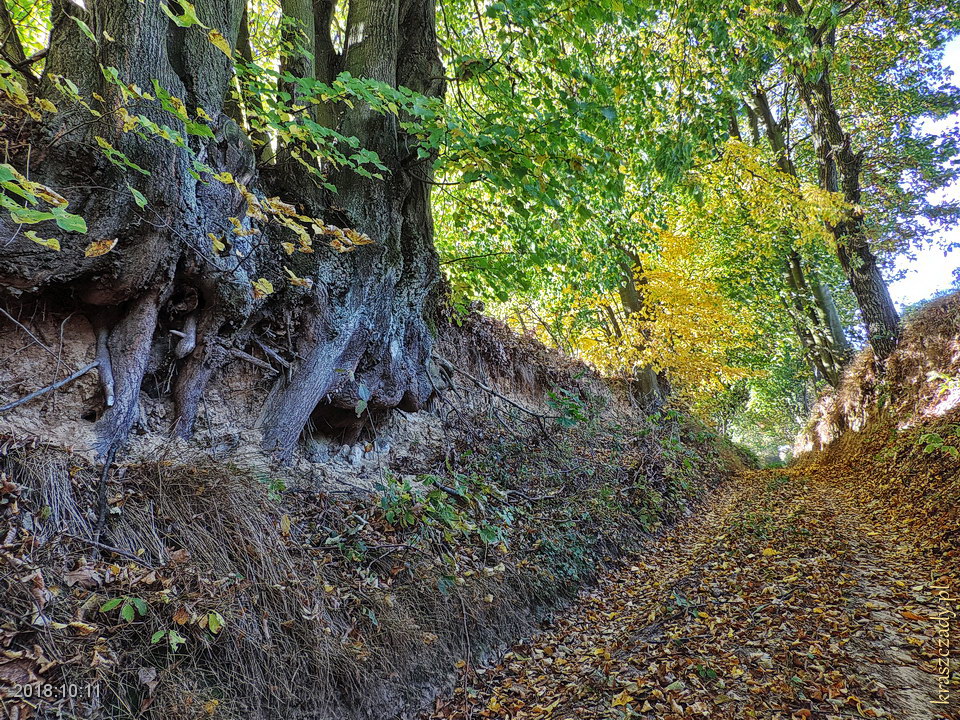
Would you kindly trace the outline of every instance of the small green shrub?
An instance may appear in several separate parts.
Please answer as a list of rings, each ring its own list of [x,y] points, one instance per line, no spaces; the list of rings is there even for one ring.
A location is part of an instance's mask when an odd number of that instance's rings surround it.
[[[950,443],[941,435],[937,433],[924,433],[918,437],[918,444],[923,445],[923,452],[926,453],[940,452],[948,454],[954,458],[960,458],[960,449],[955,445]],[[951,428],[953,437],[960,437],[960,425],[953,425]]]

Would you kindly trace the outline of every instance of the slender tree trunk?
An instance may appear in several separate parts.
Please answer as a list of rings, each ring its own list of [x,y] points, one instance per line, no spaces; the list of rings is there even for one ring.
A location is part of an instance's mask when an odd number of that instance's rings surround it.
[[[4,59],[15,65],[23,62],[26,58],[21,41],[14,24],[8,8],[4,2],[0,2],[0,51],[2,51]]]
[[[622,263],[623,281],[619,289],[619,293],[624,311],[628,316],[642,312],[645,308],[645,301],[641,286],[637,283],[642,283],[642,267],[640,259],[637,254],[624,250],[629,260]],[[633,370],[639,391],[639,398],[642,403],[651,407],[659,406],[666,398],[666,393],[661,385],[658,374],[652,365],[646,364]],[[645,349],[646,339],[643,344],[637,348],[641,352]]]
[[[816,271],[805,272],[800,254],[792,249],[784,260],[784,277],[791,296],[786,305],[807,356],[817,372],[832,386],[838,386],[842,370],[851,353],[830,290],[816,279]],[[753,117],[762,122],[766,136],[777,159],[777,165],[782,173],[797,178],[798,174],[785,138],[786,120],[777,120],[766,93],[762,88],[755,88],[747,105]]]

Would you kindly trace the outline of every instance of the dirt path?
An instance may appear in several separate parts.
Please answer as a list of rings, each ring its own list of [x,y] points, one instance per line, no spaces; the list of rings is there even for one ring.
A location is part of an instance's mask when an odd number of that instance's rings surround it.
[[[707,507],[654,543],[644,561],[610,576],[531,642],[514,648],[495,668],[467,669],[462,689],[435,710],[434,718],[548,718],[576,720],[595,718],[817,718],[895,718],[899,720],[960,719],[960,687],[952,684],[949,704],[938,704],[938,615],[960,608],[937,595],[937,584],[908,540],[876,525],[840,487],[817,481],[800,471],[750,473],[711,500]],[[950,619],[954,649],[960,649],[960,619]],[[955,651],[952,663],[956,671],[960,661]]]

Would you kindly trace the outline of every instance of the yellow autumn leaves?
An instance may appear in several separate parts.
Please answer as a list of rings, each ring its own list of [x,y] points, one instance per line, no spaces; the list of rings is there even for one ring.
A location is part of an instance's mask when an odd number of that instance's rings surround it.
[[[780,298],[757,278],[778,277],[785,253],[813,254],[829,250],[833,237],[828,228],[854,211],[836,193],[829,193],[781,172],[768,154],[732,139],[717,159],[694,169],[685,192],[678,192],[666,203],[658,225],[643,219],[641,212],[634,215],[633,246],[647,248],[640,255],[634,282],[644,305],[640,311],[626,312],[618,290],[588,294],[581,290],[587,283],[571,283],[563,291],[568,310],[559,333],[570,342],[573,351],[605,373],[614,374],[650,366],[667,373],[676,392],[697,404],[741,379],[758,374],[752,359],[766,352],[761,334],[765,315],[779,311]],[[538,327],[535,333],[547,343],[558,344],[550,332]],[[538,307],[543,318],[557,315],[551,307]],[[642,193],[628,184],[629,193]]]

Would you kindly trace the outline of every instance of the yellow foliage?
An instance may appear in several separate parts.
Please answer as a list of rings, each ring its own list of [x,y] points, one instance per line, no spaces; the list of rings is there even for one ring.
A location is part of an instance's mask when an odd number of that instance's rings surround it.
[[[620,297],[616,294],[583,299],[585,307],[604,308],[603,313],[616,313],[619,334],[601,326],[582,332],[574,342],[575,350],[586,360],[608,375],[629,372],[651,365],[659,371],[666,371],[678,393],[694,399],[700,395],[716,392],[735,379],[746,376],[749,372],[732,361],[733,351],[752,347],[758,340],[752,316],[746,308],[725,298],[714,277],[715,271],[703,253],[698,253],[690,238],[662,231],[660,253],[643,258],[649,268],[637,281],[643,293],[645,308],[640,312],[626,314],[620,307]]]

